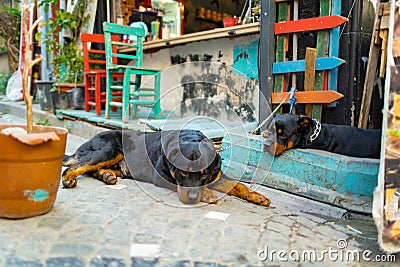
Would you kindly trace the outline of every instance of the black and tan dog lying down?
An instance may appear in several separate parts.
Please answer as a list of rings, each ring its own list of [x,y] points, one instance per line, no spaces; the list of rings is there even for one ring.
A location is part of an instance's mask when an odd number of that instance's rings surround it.
[[[269,206],[270,200],[266,197],[248,188],[244,185],[227,177],[221,170],[221,158],[214,148],[213,143],[200,132],[193,130],[160,131],[146,133],[128,130],[112,130],[98,134],[80,146],[72,156],[64,156],[63,166],[69,167],[62,174],[62,182],[65,188],[72,188],[77,186],[76,177],[82,174],[90,174],[97,179],[108,184],[116,184],[117,177],[128,178],[149,183],[178,192],[179,200],[186,204],[195,204],[201,201],[209,203],[217,203],[217,197],[213,190],[228,194],[262,206]]]
[[[381,147],[381,129],[362,129],[346,125],[337,125],[321,123],[316,120],[306,116],[301,115],[283,114],[279,114],[274,117],[274,125],[262,133],[264,139],[264,150],[271,154],[278,155],[289,149],[296,148],[306,148],[317,149],[348,156],[364,158],[379,158]]]

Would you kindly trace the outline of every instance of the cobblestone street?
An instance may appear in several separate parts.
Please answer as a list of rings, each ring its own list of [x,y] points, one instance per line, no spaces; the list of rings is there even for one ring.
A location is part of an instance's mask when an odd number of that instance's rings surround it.
[[[254,266],[277,265],[308,265],[309,260],[302,261],[301,257],[307,252],[314,251],[319,265],[335,265],[366,266],[374,263],[363,260],[363,251],[369,250],[368,259],[374,260],[376,255],[383,255],[378,246],[376,229],[371,217],[347,214],[345,210],[265,187],[259,187],[257,191],[270,197],[272,203],[270,208],[260,207],[229,196],[222,196],[217,205],[201,205],[194,207],[180,205],[176,193],[160,188],[130,180],[120,180],[116,186],[107,186],[91,177],[80,177],[76,189],[63,189],[61,185],[54,208],[45,215],[19,220],[0,219],[0,266],[197,266]],[[66,154],[72,153],[86,139],[69,134]],[[0,123],[21,123],[20,119],[10,115],[0,117]],[[356,251],[360,259],[346,257],[351,251]],[[336,258],[323,251],[336,250]],[[301,256],[299,261],[293,262],[297,252]],[[154,198],[154,193],[162,199],[168,201],[160,201]]]

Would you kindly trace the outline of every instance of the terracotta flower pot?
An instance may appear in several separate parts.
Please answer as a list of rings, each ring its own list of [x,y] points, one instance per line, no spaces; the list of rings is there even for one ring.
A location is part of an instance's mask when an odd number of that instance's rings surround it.
[[[51,210],[55,201],[60,182],[62,164],[62,160],[65,150],[67,134],[67,130],[58,127],[38,126],[34,126],[34,133],[43,133],[54,132],[59,138],[59,140],[50,140],[41,144],[29,145],[23,143],[10,136],[0,134],[0,217],[11,218],[25,218],[43,214]],[[0,125],[0,131],[5,128],[16,127],[26,128],[25,126],[17,125]]]

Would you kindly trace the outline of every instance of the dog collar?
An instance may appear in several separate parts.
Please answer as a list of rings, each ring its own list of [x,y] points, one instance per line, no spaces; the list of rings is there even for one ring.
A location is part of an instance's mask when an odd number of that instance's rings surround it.
[[[312,120],[315,122],[316,126],[316,128],[315,128],[313,133],[309,138],[308,140],[311,142],[312,142],[319,136],[321,129],[321,124],[318,120],[314,119]]]

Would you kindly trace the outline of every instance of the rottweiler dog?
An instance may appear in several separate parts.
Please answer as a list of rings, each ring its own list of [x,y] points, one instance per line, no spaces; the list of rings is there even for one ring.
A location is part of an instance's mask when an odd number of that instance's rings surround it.
[[[280,155],[286,150],[293,148],[307,148],[318,149],[353,157],[368,158],[379,158],[380,154],[381,138],[381,130],[377,129],[367,129],[367,130],[345,125],[337,125],[321,123],[309,117],[301,115],[283,114],[279,114],[274,117],[275,125],[269,129],[262,132],[264,139],[264,150],[271,154]]]
[[[76,177],[82,174],[90,174],[97,179],[107,184],[115,184],[118,177],[135,179],[139,181],[151,183],[157,186],[169,189],[177,192],[180,201],[186,204],[195,204],[201,201],[209,203],[217,203],[217,196],[212,190],[223,192],[262,206],[270,206],[270,199],[248,188],[243,184],[231,179],[221,172],[221,157],[217,152],[211,140],[199,131],[193,130],[180,130],[149,132],[139,132],[131,130],[110,130],[98,134],[80,146],[72,156],[64,156],[63,165],[67,167],[62,176],[62,182],[65,188],[71,188],[76,187],[77,183]]]

